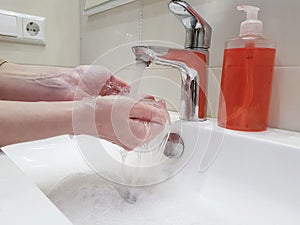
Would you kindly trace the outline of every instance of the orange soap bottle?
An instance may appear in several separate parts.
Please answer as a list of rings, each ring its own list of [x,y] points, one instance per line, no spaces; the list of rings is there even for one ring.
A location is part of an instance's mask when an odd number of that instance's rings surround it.
[[[219,126],[230,129],[244,131],[263,131],[267,128],[273,76],[275,56],[275,42],[271,40],[262,37],[262,33],[263,25],[261,21],[257,19],[259,8],[251,6],[238,6],[237,10],[244,10],[247,14],[247,20],[241,23],[240,34],[239,38],[230,40],[226,42],[225,47],[222,72],[221,89],[219,102],[218,121]]]

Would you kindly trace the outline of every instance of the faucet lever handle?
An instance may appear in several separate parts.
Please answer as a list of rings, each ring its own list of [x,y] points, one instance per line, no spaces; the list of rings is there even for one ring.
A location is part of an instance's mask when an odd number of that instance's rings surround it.
[[[169,4],[169,8],[170,10],[184,26],[186,30],[186,39],[185,48],[192,49],[203,48],[208,49],[210,46],[212,29],[208,23],[187,3],[185,1],[179,0],[172,0]]]

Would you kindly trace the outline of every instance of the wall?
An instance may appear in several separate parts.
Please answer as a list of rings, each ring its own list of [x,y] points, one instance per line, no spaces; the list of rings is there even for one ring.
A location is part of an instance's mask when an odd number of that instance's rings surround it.
[[[230,0],[226,1],[220,0],[189,0],[190,4],[210,23],[213,29],[212,45],[210,50],[211,56],[210,60],[209,91],[208,95],[210,105],[209,116],[216,117],[217,111],[224,42],[228,39],[238,37],[240,22],[245,19],[245,14],[236,10],[236,6],[240,4],[249,4],[259,6],[261,10],[259,16],[264,23],[264,36],[277,40],[277,53],[269,125],[273,127],[291,130],[300,131],[300,122],[298,118],[300,110],[300,90],[297,86],[300,82],[300,58],[298,54],[300,47],[299,43],[300,31],[298,27],[300,2],[296,0],[283,1],[279,0],[254,0],[250,1]],[[169,0],[140,0],[87,18],[83,16],[81,20],[81,62],[88,64],[93,63],[105,65],[125,80],[130,81],[134,70],[126,65],[133,63],[134,59],[129,47],[144,40],[157,40],[171,42],[183,47],[185,35],[184,28],[169,11],[167,5]],[[159,67],[150,67],[147,71],[142,86],[144,92],[151,93],[166,99],[176,108],[178,108],[180,95],[180,78],[177,71]]]
[[[79,1],[69,0],[53,0],[49,1],[31,0],[7,0],[5,1],[0,1],[0,9],[46,17],[46,46],[37,46],[33,45],[4,42],[0,42],[0,58],[3,58],[13,62],[28,64],[53,65],[58,66],[77,66],[80,62],[80,16]]]

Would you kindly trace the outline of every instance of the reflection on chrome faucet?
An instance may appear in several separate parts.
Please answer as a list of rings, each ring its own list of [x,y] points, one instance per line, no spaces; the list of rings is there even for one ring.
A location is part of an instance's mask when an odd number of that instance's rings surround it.
[[[181,119],[185,120],[194,121],[205,120],[206,116],[206,85],[207,81],[206,74],[206,55],[198,51],[189,50],[183,49],[176,49],[163,47],[153,46],[136,46],[132,48],[137,60],[142,61],[149,65],[152,63],[159,65],[169,66],[176,68],[180,70],[182,75],[182,89],[181,96],[180,113]]]
[[[185,27],[186,31],[185,48],[190,49],[197,49],[199,48],[204,49],[208,49],[210,46],[212,29],[208,23],[186,2],[179,0],[174,0],[169,3],[169,8],[170,10],[182,24]]]
[[[176,16],[186,29],[186,36],[185,49],[179,49],[155,46],[136,46],[132,48],[133,52],[136,56],[136,60],[145,62],[148,66],[152,63],[165,66],[173,67],[179,69],[182,75],[181,93],[180,114],[181,119],[191,121],[202,121],[206,120],[207,94],[207,72],[209,57],[209,53],[208,49],[210,46],[212,29],[206,21],[186,2],[178,0],[174,0],[169,3],[170,11]]]

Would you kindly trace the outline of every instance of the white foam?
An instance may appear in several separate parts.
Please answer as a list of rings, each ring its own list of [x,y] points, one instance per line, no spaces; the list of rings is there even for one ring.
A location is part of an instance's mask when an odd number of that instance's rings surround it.
[[[71,221],[74,225],[211,225],[203,215],[204,210],[199,201],[195,200],[198,196],[190,191],[186,192],[181,192],[173,186],[161,188],[160,185],[145,188],[130,188],[114,184],[106,181],[97,175],[93,174],[75,174],[66,178],[57,184],[47,195],[53,202]],[[194,202],[198,202],[196,206]]]

